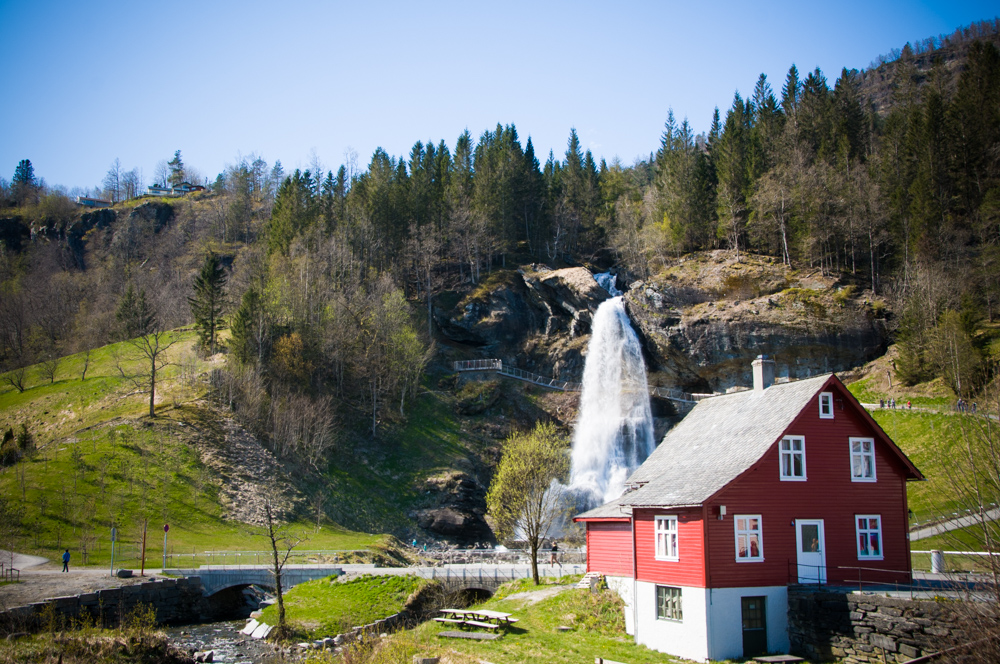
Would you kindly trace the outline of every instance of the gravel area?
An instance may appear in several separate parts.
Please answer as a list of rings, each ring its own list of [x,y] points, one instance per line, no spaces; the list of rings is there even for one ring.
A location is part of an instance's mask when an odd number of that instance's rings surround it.
[[[53,597],[67,596],[93,592],[97,590],[141,583],[153,580],[158,574],[160,570],[147,570],[145,578],[137,576],[127,579],[121,579],[110,576],[110,569],[74,569],[71,563],[70,573],[62,573],[61,567],[48,563],[41,565],[21,570],[20,582],[7,584],[0,586],[0,611],[44,600]]]

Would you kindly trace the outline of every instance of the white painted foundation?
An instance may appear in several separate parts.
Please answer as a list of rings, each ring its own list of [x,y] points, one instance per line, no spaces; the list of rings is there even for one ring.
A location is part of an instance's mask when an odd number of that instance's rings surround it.
[[[741,601],[741,597],[758,596],[766,597],[765,603],[767,634],[767,647],[769,653],[786,654],[789,648],[787,586],[774,586],[772,587],[754,587],[711,589],[706,590],[708,602],[708,658],[714,660],[737,658],[743,657]]]
[[[682,587],[682,602],[683,620],[679,622],[656,618],[656,584],[645,582],[633,583],[632,578],[608,576],[606,580],[610,589],[616,591],[625,603],[625,617],[627,634],[636,635],[634,615],[638,617],[638,633],[637,642],[657,651],[697,661],[743,658],[741,597],[766,596],[766,614],[768,649],[769,653],[787,653],[789,646],[787,615],[787,590],[786,586],[710,589],[695,587]],[[638,603],[633,605],[633,586]]]

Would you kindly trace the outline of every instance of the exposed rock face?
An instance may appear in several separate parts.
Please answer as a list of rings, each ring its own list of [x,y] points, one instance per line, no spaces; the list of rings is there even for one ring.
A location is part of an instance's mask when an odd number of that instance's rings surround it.
[[[810,273],[802,277],[781,266],[755,265],[737,268],[725,264],[727,277],[714,283],[705,278],[706,290],[683,278],[634,283],[626,296],[626,308],[650,355],[650,381],[695,392],[721,391],[733,386],[751,384],[750,362],[759,354],[769,355],[776,361],[778,377],[800,378],[824,372],[848,370],[884,353],[888,339],[885,321],[876,317],[864,299],[837,295],[835,280]],[[692,273],[702,277],[701,269]]]
[[[102,229],[109,227],[117,220],[117,212],[109,207],[82,214],[79,220],[70,225],[66,232],[66,238],[67,244],[73,253],[79,267],[84,268],[84,238],[88,232],[95,228]]]
[[[738,263],[732,252],[718,251],[691,255],[650,281],[633,283],[624,297],[627,311],[645,346],[650,383],[695,392],[710,392],[751,383],[750,362],[760,353],[774,357],[779,377],[799,378],[827,371],[844,371],[883,354],[889,340],[885,322],[864,296],[840,290],[836,279],[814,270],[798,271],[767,258],[743,255]],[[436,309],[435,317],[443,333],[452,340],[481,347],[482,356],[497,357],[522,369],[570,381],[580,381],[593,313],[608,296],[585,268],[553,270],[533,265],[482,287],[450,310]]]
[[[432,498],[436,505],[413,513],[419,527],[436,535],[463,545],[495,541],[494,535],[484,519],[486,510],[485,499],[486,488],[474,477],[466,473],[458,471],[450,471],[444,474],[427,479],[424,489]]]
[[[152,228],[154,233],[158,233],[162,228],[174,218],[174,209],[171,204],[163,201],[151,201],[135,207],[129,214],[129,219],[141,220],[149,222],[152,222]]]
[[[19,252],[24,244],[30,239],[30,228],[24,224],[19,217],[8,218],[0,219],[0,240],[9,251]]]
[[[474,293],[464,298],[450,309],[436,307],[434,313],[439,330],[452,341],[480,347],[485,355],[499,358],[525,370],[543,369],[557,377],[564,376],[577,380],[582,372],[582,342],[589,334],[593,313],[599,304],[610,296],[594,280],[592,274],[584,268],[550,270],[543,266],[532,266],[518,271],[499,271]]]

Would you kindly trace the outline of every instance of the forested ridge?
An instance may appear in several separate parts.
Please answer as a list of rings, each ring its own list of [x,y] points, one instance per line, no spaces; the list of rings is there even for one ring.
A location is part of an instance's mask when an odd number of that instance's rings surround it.
[[[659,146],[631,164],[595,158],[571,128],[565,154],[540,156],[511,123],[473,135],[466,129],[450,147],[444,140],[417,141],[407,155],[396,157],[378,148],[363,171],[353,158],[334,171],[318,162],[290,173],[256,155],[240,157],[202,191],[169,201],[130,197],[144,188],[116,160],[98,193],[117,202],[113,209],[81,212],[62,190],[45,186],[24,159],[9,182],[1,181],[0,354],[9,383],[19,368],[124,337],[135,318],[123,304],[143,295],[149,308],[142,334],[193,323],[204,333],[206,310],[221,321],[229,362],[212,376],[217,396],[281,454],[300,453],[317,465],[330,452],[341,426],[358,427],[377,439],[382,422],[403,417],[434,354],[434,298],[444,290],[471,292],[496,270],[530,263],[616,268],[625,281],[647,279],[692,251],[719,249],[769,256],[782,263],[813,267],[891,308],[900,345],[899,372],[909,382],[942,376],[961,394],[971,395],[991,377],[989,360],[1000,356],[992,335],[1000,291],[1000,24],[995,19],[904,48],[863,71],[843,69],[832,83],[821,70],[801,71],[793,64],[779,85],[761,75],[748,94],[735,93],[729,107],[716,111],[708,132],[699,134],[668,110]],[[173,185],[196,179],[178,151],[157,176]],[[211,263],[219,277],[198,291],[192,285]]]

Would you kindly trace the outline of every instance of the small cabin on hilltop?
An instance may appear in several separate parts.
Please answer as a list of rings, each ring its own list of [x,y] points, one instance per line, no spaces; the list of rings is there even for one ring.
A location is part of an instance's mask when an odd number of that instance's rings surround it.
[[[906,482],[924,478],[834,374],[774,385],[774,362],[760,357],[753,362],[754,389],[703,399],[665,438],[645,462],[628,478],[626,493],[618,499],[574,517],[586,525],[588,572],[600,572],[626,601],[626,626],[638,643],[668,654],[698,660],[715,660],[789,651],[787,587],[795,584],[908,583],[911,577]]]

